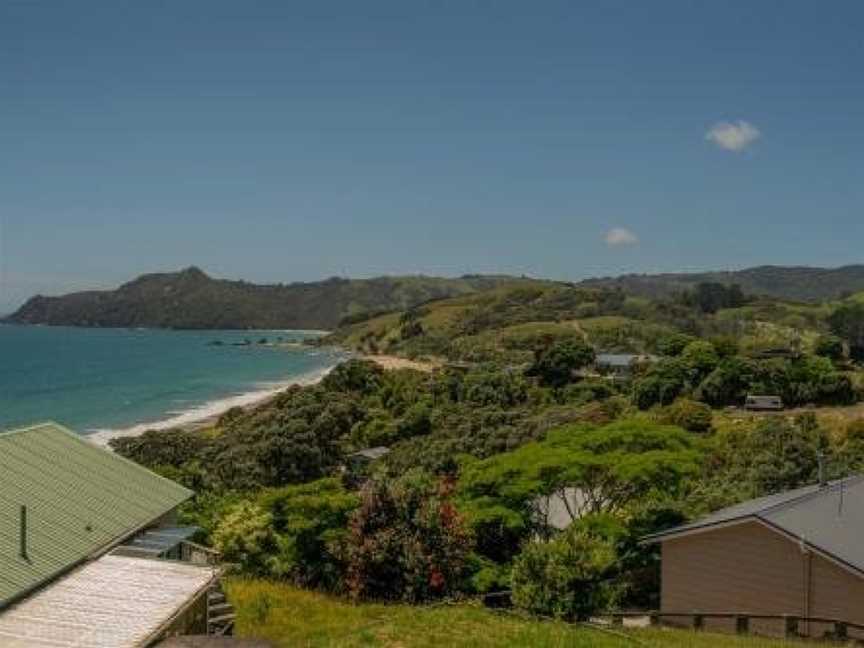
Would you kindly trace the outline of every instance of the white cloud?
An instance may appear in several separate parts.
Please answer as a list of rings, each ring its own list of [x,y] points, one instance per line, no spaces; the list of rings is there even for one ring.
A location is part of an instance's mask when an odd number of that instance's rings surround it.
[[[639,239],[631,230],[620,227],[614,227],[605,234],[604,239],[608,246],[624,246],[635,245],[639,243]]]
[[[728,151],[739,152],[745,149],[761,136],[760,130],[747,121],[740,120],[736,122],[719,122],[713,125],[705,135],[705,139],[711,141],[721,148]]]

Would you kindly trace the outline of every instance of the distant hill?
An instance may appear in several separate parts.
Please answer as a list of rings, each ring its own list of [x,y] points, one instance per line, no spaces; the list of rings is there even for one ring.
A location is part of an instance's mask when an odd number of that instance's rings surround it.
[[[715,282],[740,285],[745,293],[781,299],[815,302],[838,299],[864,290],[864,265],[849,265],[832,269],[807,267],[762,266],[731,272],[718,272],[629,275],[614,277],[591,279],[582,282],[583,286],[620,288],[629,294],[655,298],[686,290],[701,282]]]
[[[193,329],[235,329],[258,328],[332,329],[346,318],[357,320],[379,313],[406,309],[432,300],[469,294],[494,288],[515,281],[510,277],[473,275],[456,278],[443,278],[419,276],[387,277],[359,280],[333,278],[319,282],[264,285],[211,278],[196,266],[179,272],[144,275],[114,290],[81,292],[58,297],[35,296],[4,321],[12,323],[101,327],[139,327]]]

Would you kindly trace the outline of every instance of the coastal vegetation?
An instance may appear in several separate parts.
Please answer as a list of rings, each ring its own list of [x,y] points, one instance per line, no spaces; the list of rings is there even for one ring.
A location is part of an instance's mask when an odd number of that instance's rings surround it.
[[[637,298],[617,290],[548,283],[509,285],[343,325],[323,341],[369,354],[388,353],[430,362],[426,372],[412,367],[386,371],[376,362],[356,357],[338,366],[317,385],[290,388],[257,409],[228,411],[208,430],[152,432],[112,442],[118,452],[190,486],[199,494],[183,513],[243,576],[273,582],[237,581],[236,597],[268,619],[273,603],[250,603],[244,587],[259,587],[305,606],[299,587],[373,606],[388,603],[398,626],[402,606],[462,600],[505,590],[521,613],[578,623],[608,608],[649,608],[657,606],[659,557],[655,547],[642,545],[639,539],[727,505],[815,482],[821,472],[833,479],[864,467],[864,417],[861,373],[854,354],[862,321],[856,298],[821,304],[770,301],[718,284],[660,299]],[[781,413],[752,413],[740,408],[747,394],[778,394],[790,409]],[[389,452],[358,469],[354,452],[383,445]],[[517,633],[582,632],[553,624],[539,627],[524,619]],[[484,624],[492,613],[459,604],[451,612]],[[635,354],[621,372],[602,364],[609,352]],[[550,516],[550,501],[563,505],[564,516]],[[342,645],[325,631],[320,645]],[[319,598],[323,605],[343,605],[338,600]]]

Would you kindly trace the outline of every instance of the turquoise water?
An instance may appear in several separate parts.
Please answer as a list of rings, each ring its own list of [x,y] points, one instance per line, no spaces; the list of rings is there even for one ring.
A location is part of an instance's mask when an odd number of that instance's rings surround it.
[[[340,359],[336,352],[307,348],[268,347],[256,343],[263,337],[274,343],[278,335],[285,341],[302,341],[316,334],[300,332],[188,331],[59,328],[0,325],[0,429],[52,419],[83,433],[133,431],[146,427],[167,427],[222,412],[230,406],[249,403],[292,381],[314,379]],[[247,339],[254,343],[248,346],[234,346]]]

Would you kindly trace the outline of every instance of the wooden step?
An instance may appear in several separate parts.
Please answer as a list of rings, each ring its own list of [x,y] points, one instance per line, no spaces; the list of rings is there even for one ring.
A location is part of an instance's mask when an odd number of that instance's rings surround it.
[[[219,625],[228,622],[234,622],[236,615],[233,613],[227,613],[216,617],[208,618],[208,625]]]
[[[223,614],[232,613],[234,612],[234,608],[231,604],[226,602],[218,603],[213,603],[211,602],[208,607],[208,614],[211,616],[219,616]]]

